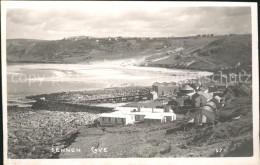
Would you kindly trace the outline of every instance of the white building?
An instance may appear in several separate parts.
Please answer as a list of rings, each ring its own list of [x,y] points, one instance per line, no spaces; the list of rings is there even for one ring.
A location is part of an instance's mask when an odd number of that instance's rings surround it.
[[[152,108],[134,107],[118,107],[114,108],[115,112],[109,113],[105,113],[101,114],[99,120],[101,125],[124,125],[133,124],[136,122],[140,122],[144,121],[146,123],[162,123],[171,122],[175,120],[176,120],[176,115],[171,109],[169,112],[165,112],[165,110],[160,108]]]
[[[135,120],[133,115],[118,113],[103,113],[102,115],[101,113],[99,120],[101,125],[126,125],[134,123]]]

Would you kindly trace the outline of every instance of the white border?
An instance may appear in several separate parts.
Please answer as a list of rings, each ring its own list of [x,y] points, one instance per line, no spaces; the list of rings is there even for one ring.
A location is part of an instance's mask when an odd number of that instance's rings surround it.
[[[60,1],[36,1],[15,1],[17,2],[9,1],[0,2],[2,6],[1,15],[1,30],[2,62],[2,95],[4,138],[4,164],[9,165],[23,164],[27,165],[38,164],[53,164],[57,165],[62,164],[98,164],[119,164],[117,165],[126,164],[156,164],[154,165],[163,164],[192,164],[196,165],[207,164],[214,165],[218,164],[243,165],[256,165],[260,164],[259,159],[259,83],[258,46],[257,3],[248,2],[244,3],[238,2],[118,2],[113,1],[111,2],[95,2],[97,1],[86,2],[78,1],[74,2],[68,1],[64,2]],[[252,157],[234,158],[236,157],[228,158],[158,158],[109,158],[87,159],[41,159],[37,160],[33,159],[7,159],[7,104],[6,59],[6,8],[53,8],[76,7],[83,7],[82,3],[92,3],[92,5],[99,5],[112,4],[115,6],[124,4],[128,4],[125,6],[147,7],[147,3],[152,7],[163,6],[184,7],[195,7],[210,6],[214,7],[221,6],[250,6],[252,13],[252,51],[253,85],[252,87],[253,91],[253,120],[254,124],[253,126],[254,156]]]

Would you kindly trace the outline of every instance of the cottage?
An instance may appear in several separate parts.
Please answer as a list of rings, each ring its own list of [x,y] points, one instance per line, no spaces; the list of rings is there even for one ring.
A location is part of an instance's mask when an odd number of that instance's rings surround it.
[[[157,114],[151,113],[153,114],[149,114],[144,117],[144,122],[148,124],[153,123],[154,124],[155,123],[159,124],[157,123],[163,123],[164,118],[161,114]]]
[[[202,96],[205,103],[207,102],[212,98],[214,97],[209,93],[204,93],[200,96]]]
[[[210,106],[208,105],[206,105],[202,107],[202,109],[207,111],[215,113],[215,109],[214,109]]]
[[[201,87],[200,90],[205,93],[208,92],[209,92],[209,90],[207,86],[203,86],[205,87]]]
[[[223,102],[222,98],[218,97],[220,96],[217,96],[213,97],[210,101],[210,102],[214,102],[217,108],[218,109],[219,109],[223,106]]]
[[[196,93],[192,96],[192,99],[194,103],[194,107],[201,107],[206,104],[204,103],[201,95],[202,94]]]
[[[172,99],[179,104],[177,105],[179,106],[184,106],[186,101],[190,100],[190,97],[188,96],[178,96]]]
[[[199,90],[200,86],[200,83],[196,82],[193,82],[189,84],[189,86],[196,90]]]
[[[195,89],[194,89],[190,86],[187,84],[183,86],[180,90],[180,92],[184,94],[193,93],[195,92]]]
[[[228,86],[223,93],[223,99],[224,101],[228,101],[232,100],[237,97],[244,96],[249,96],[248,93],[249,92],[247,92],[242,88],[238,86]]]
[[[99,119],[100,125],[124,125],[133,124],[135,120],[133,115],[119,113],[113,112],[115,113],[105,113],[101,114]]]
[[[240,84],[239,86],[240,90],[244,92],[244,95],[251,96],[252,94],[252,88],[250,86],[243,83],[244,84]]]
[[[174,113],[149,113],[151,114],[147,114],[144,118],[144,122],[147,123],[166,123],[171,122],[175,120],[176,120],[176,114]]]
[[[215,115],[213,112],[209,111],[204,108],[205,109],[202,109],[198,110],[189,117],[188,122],[188,123],[192,123],[200,125],[205,124],[215,123],[216,120]]]
[[[192,99],[194,107],[201,107],[207,104],[207,103],[212,97],[213,96],[208,93],[204,93],[198,94],[200,93],[195,93],[192,97]]]

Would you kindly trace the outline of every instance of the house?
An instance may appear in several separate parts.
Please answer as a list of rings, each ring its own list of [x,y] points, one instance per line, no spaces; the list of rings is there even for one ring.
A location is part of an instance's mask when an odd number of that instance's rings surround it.
[[[216,83],[215,85],[216,91],[221,92],[222,92],[227,88],[227,84],[220,83]]]
[[[252,87],[249,86],[243,83],[239,85],[239,88],[242,92],[243,90],[244,95],[246,95],[251,96],[252,94]]]
[[[147,114],[144,118],[144,122],[149,124],[150,123],[168,123],[173,121],[176,120],[176,114],[174,113],[149,113],[151,114]]]
[[[194,89],[190,86],[187,84],[183,86],[180,90],[181,93],[184,94],[194,93],[195,91],[195,89]]]
[[[192,97],[192,99],[194,107],[201,107],[207,104],[207,103],[212,97],[213,96],[208,93],[204,93],[198,94],[200,93],[195,93]]]
[[[155,82],[152,86],[153,91],[155,91],[159,97],[161,96],[175,94],[179,91],[179,87],[178,84],[174,83],[175,82],[169,83],[165,83],[167,82],[161,83],[156,82],[156,84]]]
[[[172,99],[179,104],[177,105],[180,106],[184,106],[185,105],[185,101],[191,100],[190,99],[190,97],[188,96],[178,96]]]
[[[122,125],[133,124],[137,122],[141,122],[143,121],[146,123],[161,123],[170,122],[176,120],[176,115],[172,110],[166,111],[165,109],[157,108],[153,108],[135,107],[116,107],[114,112],[110,113],[105,113],[101,114],[99,120],[101,125]]]
[[[209,111],[213,110],[214,113],[216,113],[218,108],[216,104],[212,101],[211,101],[207,102],[207,104],[202,108],[205,108],[206,106],[206,110],[210,110]],[[207,107],[210,107],[210,109],[208,108]]]
[[[245,86],[246,85],[238,85],[234,86],[228,86],[223,93],[223,100],[225,101],[229,101],[237,97],[251,96],[251,90],[250,88]]]
[[[194,107],[201,107],[206,104],[203,103],[203,100],[201,94],[197,93],[195,93],[192,97],[192,99],[194,103]]]
[[[100,125],[124,125],[133,124],[135,120],[134,116],[132,115],[120,113],[115,113],[116,112],[112,113],[104,113],[100,115],[99,119]]]
[[[157,123],[163,123],[164,119],[164,117],[160,114],[149,114],[144,117],[144,122],[148,124],[153,123],[154,124],[155,123],[159,124]]]
[[[202,86],[200,89],[201,91],[205,93],[209,91],[208,87],[206,86]]]
[[[147,99],[150,100],[156,100],[158,97],[157,92],[153,91],[147,94]]]
[[[191,115],[188,120],[188,123],[191,123],[199,125],[205,124],[209,124],[213,123],[214,124],[216,120],[215,114],[212,112],[208,110],[201,108],[203,109],[198,110]]]
[[[202,93],[202,95],[200,96],[202,96],[205,103],[207,102],[212,98],[214,97],[209,93],[205,92],[207,93]]]
[[[196,90],[198,90],[200,87],[200,83],[196,82],[193,82],[189,84],[189,86]]]
[[[218,109],[219,109],[223,106],[223,102],[222,98],[218,96],[214,96],[210,101],[210,102],[214,102],[217,108]]]

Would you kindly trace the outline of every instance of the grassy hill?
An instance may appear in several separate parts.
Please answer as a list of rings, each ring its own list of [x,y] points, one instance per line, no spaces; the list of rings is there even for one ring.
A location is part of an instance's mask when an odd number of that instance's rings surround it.
[[[155,53],[159,50],[164,51],[170,49],[174,49],[183,46],[183,42],[178,40],[162,39],[158,38],[154,39],[145,38],[147,39],[135,38],[111,38],[113,39],[105,38],[71,38],[67,39],[50,41],[26,40],[7,40],[7,60],[10,62],[37,62],[76,63],[87,62],[106,59],[108,60],[113,59],[117,59],[134,57],[140,55],[140,56]]]
[[[87,38],[89,37],[81,38],[73,37],[60,40],[55,40],[51,41],[43,40],[13,39],[7,40],[7,58],[8,62],[57,63],[87,63],[92,61],[131,58],[145,56],[147,57],[143,64],[153,66],[179,68],[184,68],[200,70],[212,70],[221,68],[232,67],[239,63],[242,65],[251,65],[252,48],[251,41],[251,35],[236,35],[234,36],[197,37],[169,38]],[[178,48],[184,48],[184,50],[177,52],[173,52]]]
[[[232,156],[236,157],[237,156],[241,157],[252,156],[253,152],[252,115],[252,105],[251,98],[237,98],[237,99],[229,103],[222,111],[220,115],[220,122],[214,126],[205,126],[197,129],[193,127],[186,131],[183,131],[182,122],[177,123],[161,124],[162,125],[154,124],[148,125],[144,124],[121,127],[120,126],[99,128],[89,128],[83,127],[79,129],[79,134],[75,141],[69,148],[81,148],[81,153],[61,153],[59,157],[62,158],[101,158],[132,157],[140,157],[144,158],[151,157],[217,157],[222,156],[227,157]],[[96,153],[91,152],[91,147],[103,148],[107,148],[108,152]],[[240,116],[240,119],[235,120],[231,118]],[[217,149],[224,151],[219,153],[216,152]]]
[[[247,66],[251,65],[252,61],[252,46],[251,44],[252,40],[251,35],[237,35],[235,36],[226,36],[215,38],[215,40],[198,44],[191,50],[184,52],[179,55],[172,55],[167,58],[150,64],[150,65],[155,66],[169,67],[178,68],[184,68],[200,70],[215,70],[223,68],[224,69],[226,68],[235,67],[239,62],[241,66]]]

